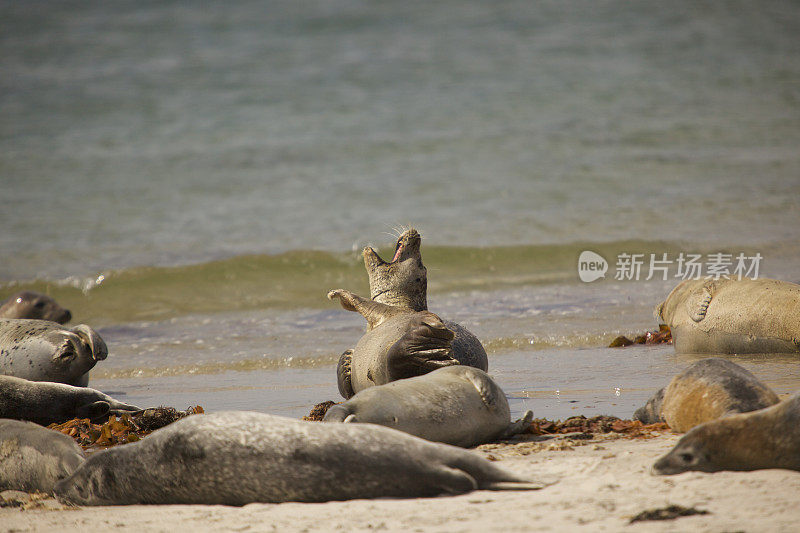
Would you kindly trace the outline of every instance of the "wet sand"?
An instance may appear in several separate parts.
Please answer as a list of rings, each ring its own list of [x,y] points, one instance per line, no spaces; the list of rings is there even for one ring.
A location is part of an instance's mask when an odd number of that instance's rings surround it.
[[[300,532],[323,531],[402,531],[406,532],[509,531],[731,531],[764,532],[793,530],[800,518],[800,473],[786,470],[765,470],[752,472],[686,473],[675,476],[653,476],[648,472],[653,461],[673,446],[680,436],[665,430],[648,439],[623,437],[617,434],[598,435],[590,440],[576,440],[566,437],[545,440],[530,436],[524,441],[480,446],[475,452],[496,459],[499,464],[523,477],[554,483],[542,490],[529,492],[498,492],[480,491],[458,496],[401,500],[358,500],[317,504],[252,504],[242,507],[190,505],[64,508],[60,510],[0,508],[0,522],[3,531],[92,531],[112,528],[117,531],[281,531]],[[673,505],[709,512],[665,521],[640,521],[630,524],[630,520],[641,512],[662,508]],[[51,499],[44,506],[57,504]]]

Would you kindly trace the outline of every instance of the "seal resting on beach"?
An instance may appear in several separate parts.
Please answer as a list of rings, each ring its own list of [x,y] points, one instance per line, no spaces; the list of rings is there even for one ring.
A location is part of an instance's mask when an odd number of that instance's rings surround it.
[[[21,291],[11,296],[6,300],[0,304],[0,318],[33,319],[47,320],[63,324],[70,321],[72,316],[70,311],[60,306],[53,298],[41,293],[30,291]]]
[[[119,415],[142,410],[137,407],[120,402],[101,392],[87,387],[77,387],[59,383],[27,380],[11,376],[0,375],[0,418],[31,421],[43,425],[62,422],[76,418],[86,418],[103,421],[110,415]]]
[[[87,386],[89,378],[88,373],[98,361],[106,359],[108,352],[107,346],[100,336],[89,326],[81,324],[69,329],[51,321],[27,319],[0,319],[0,374],[8,375],[30,380],[58,382],[78,386]]]
[[[676,352],[681,353],[735,354],[754,353],[797,353],[800,349],[800,285],[771,279],[751,279],[687,280],[680,283],[655,310],[656,319],[670,327]]]
[[[780,402],[778,396],[751,373],[742,367],[730,361],[719,358],[707,358],[696,362],[674,377],[666,387],[660,390],[648,401],[646,405],[635,412],[634,419],[650,424],[662,421],[667,423],[674,431],[685,432],[698,425],[734,413],[743,413],[765,408]]]
[[[24,422],[16,420],[0,419],[0,490],[18,490],[28,492],[51,492],[56,482],[71,475],[85,460],[84,452],[71,438],[56,431],[50,430],[30,422]]]
[[[509,406],[504,393],[496,383],[482,370],[459,365],[439,369],[423,375],[397,381],[363,390],[342,404],[332,406],[323,418],[324,422],[371,423],[389,427],[429,440],[464,447],[474,446],[523,432],[529,428],[533,415],[529,410],[521,420],[511,423]]]
[[[430,442],[384,427],[368,424],[320,424],[259,413],[230,411],[185,418],[155,432],[141,441],[116,447],[94,454],[71,476],[55,485],[55,494],[62,501],[83,505],[168,504],[209,504],[242,505],[254,502],[276,503],[289,501],[318,502],[363,498],[418,497],[465,493],[474,490],[530,490],[542,488],[542,484],[521,480],[474,453],[456,447]]]
[[[654,464],[653,471],[658,474],[676,474],[691,470],[710,472],[729,470],[745,471],[776,468],[800,470],[800,392],[773,406],[753,412],[731,415],[695,427],[680,439],[673,449]]]
[[[422,262],[420,249],[421,245],[421,238],[418,232],[412,228],[401,234],[396,243],[395,254],[391,262],[383,261],[373,248],[367,246],[363,251],[364,264],[369,277],[371,301],[388,307],[383,309],[382,314],[389,312],[397,316],[403,310],[409,313],[427,312],[427,271]],[[488,370],[488,360],[485,350],[479,340],[468,330],[456,323],[433,316],[454,334],[450,346],[449,357],[463,365],[474,367],[484,371]],[[354,365],[352,359],[353,351],[348,350],[341,356],[337,370],[339,390],[346,399],[359,390],[349,388],[348,383],[350,370]],[[371,320],[365,312],[365,305],[357,305],[351,300],[340,296],[344,294],[355,296],[348,291],[336,290],[329,292],[328,298],[339,297],[344,309],[359,312],[367,318],[369,332],[382,321]],[[437,367],[430,367],[412,375],[418,375]],[[357,297],[361,302],[365,299]]]
[[[435,314],[425,311],[416,312],[403,307],[391,306],[368,300],[344,290],[333,290],[328,295],[329,299],[339,298],[344,308],[358,312],[364,316],[370,326],[353,350],[346,351],[340,358],[337,368],[338,388],[343,397],[348,398],[369,387],[424,374],[438,368],[460,364],[457,360],[451,357],[451,345],[454,335]]]

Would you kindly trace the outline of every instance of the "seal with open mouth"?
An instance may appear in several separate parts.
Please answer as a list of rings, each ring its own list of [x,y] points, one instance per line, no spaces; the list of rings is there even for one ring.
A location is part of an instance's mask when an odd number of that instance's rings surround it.
[[[368,320],[367,333],[354,350],[348,350],[341,356],[337,370],[339,390],[346,399],[368,386],[384,384],[399,378],[423,374],[447,364],[458,364],[474,367],[484,371],[488,370],[488,360],[485,350],[479,340],[465,328],[451,321],[443,320],[427,310],[427,271],[420,256],[421,235],[413,227],[399,236],[394,256],[390,262],[386,262],[369,246],[362,251],[369,278],[371,299],[367,300],[348,291],[339,289],[328,292],[328,298],[339,298],[343,307],[348,310],[359,312]],[[385,361],[391,352],[397,364],[403,361],[415,364],[401,372],[373,373],[372,379],[362,379],[376,362]],[[447,347],[440,345],[445,336],[443,330],[451,332],[451,339]],[[410,353],[412,357],[402,358],[403,353]]]

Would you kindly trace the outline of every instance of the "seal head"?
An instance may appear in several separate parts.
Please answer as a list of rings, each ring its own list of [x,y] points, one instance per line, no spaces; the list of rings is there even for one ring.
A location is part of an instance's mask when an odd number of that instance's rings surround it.
[[[395,254],[390,262],[384,261],[372,247],[366,247],[363,251],[364,262],[369,278],[371,300],[384,304],[408,308],[417,311],[427,310],[427,271],[423,264],[421,256],[421,237],[417,230],[410,228],[403,233],[398,239],[395,248]]]
[[[68,322],[73,318],[69,310],[62,307],[52,298],[44,294],[31,291],[22,291],[15,294],[10,297],[0,305],[0,318],[34,319],[47,320],[63,324]]]

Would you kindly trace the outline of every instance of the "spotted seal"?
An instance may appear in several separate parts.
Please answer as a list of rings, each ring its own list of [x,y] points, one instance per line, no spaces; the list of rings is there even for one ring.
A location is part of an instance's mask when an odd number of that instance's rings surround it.
[[[429,440],[464,447],[474,446],[523,432],[529,428],[533,415],[530,410],[518,421],[511,423],[509,407],[504,392],[483,370],[459,365],[441,368],[420,376],[400,380],[363,390],[342,404],[335,405],[328,410],[323,420],[327,422],[354,422],[373,423],[393,428]]]
[[[0,374],[9,375],[31,380],[59,382],[79,386],[87,386],[89,378],[88,373],[98,361],[105,359],[108,354],[107,346],[100,336],[90,327],[84,324],[67,329],[52,321],[25,319],[0,319]]]
[[[738,354],[753,353],[797,353],[800,349],[800,285],[772,279],[751,279],[687,280],[680,283],[655,310],[655,318],[671,328],[676,353]]]
[[[741,366],[722,358],[707,358],[696,362],[674,377],[667,386],[656,393],[646,405],[635,412],[634,418],[645,423],[666,422],[674,431],[685,432],[702,423],[734,413],[748,412],[771,406],[779,402],[779,398],[770,388]]]
[[[101,392],[87,387],[77,387],[59,383],[39,381],[31,381],[11,376],[0,375],[0,418],[31,421],[43,425],[62,422],[76,418],[87,418],[97,421],[104,421],[110,415],[119,415],[141,410],[137,407],[120,402]]]
[[[417,497],[464,493],[474,490],[528,490],[542,488],[543,484],[521,480],[474,453],[455,447],[426,441],[392,429],[370,424],[321,424],[259,413],[230,411],[187,417],[155,432],[143,440],[95,453],[71,476],[55,485],[55,494],[62,501],[83,505],[168,504],[211,504],[242,505],[254,502],[319,502],[360,498]]]
[[[421,236],[415,229],[411,228],[402,233],[396,243],[394,256],[390,262],[384,261],[372,247],[365,247],[362,253],[370,284],[370,300],[376,303],[385,305],[384,312],[391,312],[396,315],[402,310],[409,312],[427,312],[427,271],[421,259]],[[488,360],[485,350],[479,340],[464,327],[454,322],[435,317],[453,334],[449,356],[460,364],[477,368],[484,371],[488,370]],[[340,359],[337,371],[340,391],[346,399],[359,390],[349,390],[347,382],[349,373],[354,364],[352,357],[355,352],[346,351]],[[366,307],[353,305],[351,301],[340,297],[340,301],[345,309],[361,312],[368,321],[368,332],[376,326],[374,321],[362,312]],[[339,289],[328,293],[330,298],[349,292]]]
[[[0,318],[35,319],[47,320],[57,322],[63,324],[69,322],[72,316],[70,311],[62,307],[51,297],[41,293],[30,291],[22,291],[12,295],[6,300],[0,304]]]
[[[725,470],[744,471],[775,468],[800,470],[800,392],[773,406],[747,413],[731,415],[699,425],[686,433],[670,451],[653,465],[653,472],[661,475],[676,474],[691,470],[710,472]]]
[[[33,423],[6,419],[0,419],[0,490],[18,490],[28,492],[51,492],[56,482],[71,475],[85,460],[84,452],[71,438],[56,431],[50,430]]]

